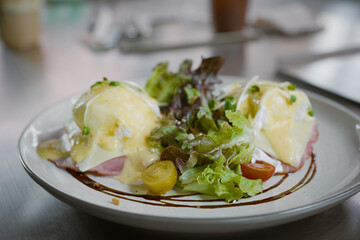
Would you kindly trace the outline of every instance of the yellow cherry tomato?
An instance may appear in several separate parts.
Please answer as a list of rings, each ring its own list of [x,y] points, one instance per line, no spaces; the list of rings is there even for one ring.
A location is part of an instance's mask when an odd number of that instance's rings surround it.
[[[160,161],[156,162],[148,167],[143,171],[142,176],[141,175],[142,180],[149,190],[156,194],[161,194],[165,193],[170,190],[175,186],[177,179],[178,176],[177,171],[175,165],[170,161],[166,160],[164,161]]]

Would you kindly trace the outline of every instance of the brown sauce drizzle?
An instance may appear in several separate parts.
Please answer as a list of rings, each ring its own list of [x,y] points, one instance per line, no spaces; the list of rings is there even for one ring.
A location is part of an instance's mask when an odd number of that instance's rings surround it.
[[[295,192],[300,189],[306,185],[312,180],[315,175],[316,171],[315,157],[313,153],[311,156],[311,162],[309,168],[304,176],[299,182],[289,189],[274,196],[258,200],[243,202],[227,203],[215,205],[188,205],[178,203],[180,202],[199,202],[224,202],[224,199],[182,199],[185,197],[196,195],[202,196],[199,194],[172,195],[166,196],[140,195],[121,191],[102,185],[91,179],[84,173],[73,171],[75,170],[67,169],[67,170],[71,175],[84,184],[89,187],[95,190],[117,198],[131,201],[149,205],[171,207],[178,207],[197,208],[210,209],[232,207],[261,204],[277,200],[282,198]],[[276,188],[284,182],[288,178],[289,174],[285,174],[279,181],[270,187],[266,189],[264,189],[262,193],[264,193]]]

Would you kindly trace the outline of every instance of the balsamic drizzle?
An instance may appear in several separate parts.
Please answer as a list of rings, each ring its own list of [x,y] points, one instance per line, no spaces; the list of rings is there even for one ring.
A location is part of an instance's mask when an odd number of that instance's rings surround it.
[[[164,196],[140,195],[121,191],[100,184],[88,177],[87,174],[69,169],[66,170],[78,180],[87,186],[95,190],[114,197],[139,203],[156,206],[173,207],[183,207],[192,208],[209,209],[233,207],[252,205],[255,205],[273,201],[280,199],[297,191],[309,183],[315,175],[316,171],[315,157],[313,153],[311,156],[311,163],[305,175],[299,182],[289,189],[276,195],[258,200],[244,202],[224,203],[224,199],[183,199],[186,197],[196,195],[202,195],[196,193],[192,194]],[[264,193],[276,188],[284,182],[288,178],[289,174],[285,174],[279,181],[270,187],[264,189],[262,193]],[[216,205],[186,205],[181,203],[183,202],[191,203],[216,202],[223,202]]]

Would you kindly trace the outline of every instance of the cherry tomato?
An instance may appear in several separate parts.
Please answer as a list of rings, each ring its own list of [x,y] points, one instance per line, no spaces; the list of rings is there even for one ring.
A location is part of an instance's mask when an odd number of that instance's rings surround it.
[[[245,177],[249,179],[260,179],[263,181],[265,181],[272,177],[275,172],[275,167],[272,165],[268,163],[261,161],[256,161],[256,163],[247,163],[241,164],[241,169],[244,177]]]

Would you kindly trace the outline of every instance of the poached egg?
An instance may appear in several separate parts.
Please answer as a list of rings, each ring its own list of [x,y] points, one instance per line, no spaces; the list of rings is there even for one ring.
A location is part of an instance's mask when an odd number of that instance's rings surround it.
[[[41,145],[38,149],[39,154],[44,158],[51,159],[62,158],[70,155],[72,161],[76,164],[80,171],[85,172],[113,158],[124,156],[126,157],[121,173],[117,178],[122,182],[127,184],[135,182],[139,180],[143,170],[153,162],[159,159],[159,155],[150,151],[145,140],[152,130],[156,127],[161,116],[157,102],[146,94],[139,86],[132,82],[111,82],[104,80],[105,81],[95,83],[90,90],[83,94],[74,105],[73,110],[73,118],[65,124],[65,134],[59,139],[47,142]]]
[[[240,110],[250,121],[253,127],[255,138],[255,146],[270,155],[291,166],[298,167],[300,163],[311,134],[315,120],[310,102],[308,96],[300,90],[296,89],[296,86],[288,82],[279,83],[261,80],[254,78],[244,85],[238,83],[226,88],[226,95],[237,97],[237,110]]]

